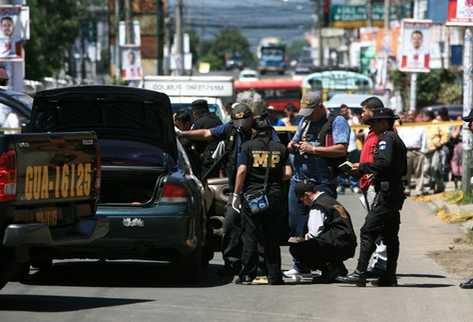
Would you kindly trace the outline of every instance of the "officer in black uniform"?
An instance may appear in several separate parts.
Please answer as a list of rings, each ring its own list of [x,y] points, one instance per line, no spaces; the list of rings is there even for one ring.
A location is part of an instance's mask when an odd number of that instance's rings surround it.
[[[210,129],[206,129],[186,131],[181,132],[180,136],[193,140],[208,141],[225,141],[225,151],[222,156],[216,159],[213,163],[219,163],[220,160],[224,165],[225,174],[227,177],[230,191],[234,191],[235,178],[237,169],[237,161],[243,143],[251,139],[252,132],[252,128],[254,124],[254,114],[248,105],[243,103],[238,103],[233,106],[231,114],[231,121]],[[225,262],[225,269],[221,272],[224,274],[237,275],[241,268],[240,262],[242,245],[241,240],[241,221],[240,210],[231,198],[226,207],[223,228],[224,232],[222,244],[222,248],[223,258]],[[277,134],[272,129],[272,134],[273,140],[278,140]]]
[[[280,228],[283,215],[282,198],[282,182],[289,179],[292,175],[292,170],[288,158],[288,152],[285,146],[273,140],[272,135],[273,130],[268,120],[260,117],[255,123],[254,129],[255,133],[252,139],[243,144],[239,158],[233,200],[236,209],[235,203],[243,202],[242,213],[242,235],[243,247],[239,277],[235,282],[241,284],[251,284],[257,275],[258,268],[267,275],[269,284],[275,285],[283,283],[281,268],[281,257],[279,243]],[[255,214],[251,209],[249,195],[262,192],[267,198],[269,206]],[[258,265],[263,263],[259,258],[264,258],[264,265]]]
[[[294,259],[312,270],[320,270],[323,274],[313,281],[321,283],[330,283],[334,281],[337,276],[345,276],[347,271],[342,262],[353,257],[356,249],[356,237],[351,220],[350,215],[343,206],[328,194],[321,190],[319,186],[315,186],[304,182],[298,182],[295,187],[295,192],[297,200],[301,202],[310,209],[307,213],[308,217],[307,219],[305,240],[294,239],[290,239],[290,252]]]
[[[375,241],[381,234],[387,249],[387,270],[378,280],[372,282],[376,286],[397,286],[396,270],[399,253],[399,240],[398,236],[400,225],[400,212],[405,199],[402,177],[406,174],[407,163],[406,156],[407,151],[405,145],[393,129],[394,121],[398,118],[391,109],[383,108],[374,111],[370,124],[379,138],[376,149],[373,163],[361,163],[358,169],[353,169],[358,175],[373,174],[376,194],[373,204],[360,231],[360,251],[357,269],[345,278],[339,278],[340,282],[354,283],[360,286],[365,286],[366,280],[366,272],[370,258],[376,246]]]
[[[194,121],[190,130],[210,129],[218,126],[222,124],[221,120],[213,113],[210,113],[207,101],[203,99],[199,99],[192,102],[192,116]],[[212,155],[218,145],[217,141],[204,142],[195,142],[194,144],[196,151],[200,154],[201,160],[201,169],[200,174],[205,175],[213,163]],[[218,177],[218,167],[207,177]]]

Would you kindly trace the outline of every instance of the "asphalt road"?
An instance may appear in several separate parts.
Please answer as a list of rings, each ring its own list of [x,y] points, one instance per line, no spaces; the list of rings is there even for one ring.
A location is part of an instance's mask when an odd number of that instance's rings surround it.
[[[219,255],[212,261],[207,281],[195,286],[181,284],[168,265],[145,262],[71,262],[57,264],[49,273],[34,272],[28,286],[12,282],[0,292],[0,322],[15,321],[175,321],[380,321],[473,321],[473,291],[458,289],[458,281],[450,277],[426,255],[429,251],[445,248],[452,232],[427,213],[425,206],[409,202],[403,212],[403,223],[401,227],[401,255],[399,268],[400,288],[357,287],[338,284],[329,285],[295,284],[280,286],[239,286],[219,277],[216,273],[222,262]],[[355,195],[346,195],[339,198],[351,212],[357,231],[362,223],[364,214]],[[290,268],[291,259],[285,247],[283,253],[284,269]],[[351,270],[355,265],[355,260],[348,260],[347,265]]]

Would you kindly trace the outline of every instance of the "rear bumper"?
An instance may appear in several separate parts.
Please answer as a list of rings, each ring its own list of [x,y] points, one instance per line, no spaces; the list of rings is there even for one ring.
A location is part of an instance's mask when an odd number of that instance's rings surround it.
[[[3,245],[7,247],[14,247],[25,246],[34,247],[38,246],[43,247],[50,247],[74,245],[81,245],[90,243],[105,236],[109,231],[109,220],[101,218],[92,218],[90,219],[82,219],[75,227],[61,228],[55,228],[54,231],[46,224],[35,223],[29,224],[10,224],[5,230],[3,241]]]

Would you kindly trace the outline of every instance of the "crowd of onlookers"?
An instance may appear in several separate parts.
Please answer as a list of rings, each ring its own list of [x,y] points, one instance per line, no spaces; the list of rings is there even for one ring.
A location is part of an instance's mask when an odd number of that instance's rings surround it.
[[[398,133],[408,149],[408,172],[406,178],[406,193],[412,195],[422,195],[441,192],[445,191],[446,183],[450,181],[454,183],[455,189],[459,188],[462,172],[462,156],[463,148],[461,136],[461,125],[442,125],[442,122],[451,121],[447,108],[442,108],[435,112],[431,110],[400,112],[400,119],[397,128]],[[337,112],[344,116],[352,127],[348,149],[348,160],[353,163],[358,162],[361,150],[368,131],[367,127],[361,127],[361,108],[359,113],[343,104]],[[270,107],[269,113],[274,126],[297,125],[300,120],[297,116],[297,108],[289,103],[282,115]],[[348,189],[356,193],[360,192],[357,179],[345,176],[339,176],[338,194],[342,194]]]

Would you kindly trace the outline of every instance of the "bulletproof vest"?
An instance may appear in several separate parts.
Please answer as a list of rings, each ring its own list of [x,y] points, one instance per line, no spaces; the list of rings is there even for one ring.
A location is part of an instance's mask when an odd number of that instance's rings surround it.
[[[329,146],[334,145],[332,134],[333,128],[333,123],[335,119],[339,114],[332,113],[328,116],[327,120],[320,130],[318,137],[319,143],[320,141],[321,146]],[[347,156],[346,155],[342,157],[332,158],[326,158],[329,165],[334,171],[338,172],[338,166],[347,160]]]
[[[317,198],[311,208],[321,209],[327,216],[324,225],[324,229],[318,237],[321,243],[324,243],[333,249],[333,252],[338,256],[344,260],[353,257],[354,255],[357,243],[355,234],[350,216],[344,207],[334,199],[324,193]]]

